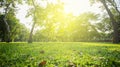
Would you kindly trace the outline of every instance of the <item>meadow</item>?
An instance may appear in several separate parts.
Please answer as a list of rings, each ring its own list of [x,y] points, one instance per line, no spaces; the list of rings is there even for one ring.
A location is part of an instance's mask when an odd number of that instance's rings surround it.
[[[20,43],[0,43],[0,67],[120,67],[120,44],[105,43],[91,42],[38,42],[30,44],[26,43],[18,42]]]

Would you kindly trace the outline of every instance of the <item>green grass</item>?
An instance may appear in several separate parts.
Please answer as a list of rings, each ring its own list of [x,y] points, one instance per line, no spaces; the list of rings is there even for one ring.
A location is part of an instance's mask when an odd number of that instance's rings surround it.
[[[80,42],[46,42],[43,42],[39,43],[34,43],[30,44],[26,43],[0,43],[0,67],[119,67],[120,65],[120,44],[102,43]],[[44,62],[46,63],[43,63]]]

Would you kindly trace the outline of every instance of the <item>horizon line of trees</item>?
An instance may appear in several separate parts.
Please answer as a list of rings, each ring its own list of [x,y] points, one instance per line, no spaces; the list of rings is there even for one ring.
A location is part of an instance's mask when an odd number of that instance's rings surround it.
[[[22,2],[24,1],[20,0],[12,0],[4,1],[6,0],[1,0],[0,3],[0,8],[2,8],[4,10],[0,12],[0,41],[3,42],[11,42],[24,41],[28,41],[28,43],[37,42],[47,42],[51,41],[56,42],[67,42],[72,41],[70,42],[88,41],[98,41],[103,42],[103,41],[107,42],[120,43],[120,13],[119,6],[116,4],[120,4],[120,1],[116,2],[115,0],[90,0],[91,4],[97,3],[101,3],[102,14],[96,14],[92,12],[85,12],[79,15],[80,16],[75,16],[71,13],[67,14],[65,14],[64,9],[64,4],[60,1],[58,0],[56,4],[54,3],[52,3],[47,0],[43,0],[42,2],[46,2],[47,3],[46,7],[44,7],[37,3],[36,0],[29,0],[25,1],[27,5],[33,6],[28,12],[27,17],[32,16],[33,18],[32,28],[30,31],[22,24],[19,21],[16,17],[15,15],[16,9],[17,8],[16,5],[19,4],[23,4]],[[33,34],[34,31],[35,30],[33,29],[37,27],[41,28],[38,30]]]

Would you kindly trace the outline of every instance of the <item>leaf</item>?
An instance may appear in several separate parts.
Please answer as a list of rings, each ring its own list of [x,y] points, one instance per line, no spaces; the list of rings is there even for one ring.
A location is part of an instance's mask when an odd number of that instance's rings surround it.
[[[39,67],[44,67],[42,66],[46,65],[47,60],[46,62],[45,60],[39,63]]]
[[[40,53],[43,54],[46,52],[43,50],[41,50]]]

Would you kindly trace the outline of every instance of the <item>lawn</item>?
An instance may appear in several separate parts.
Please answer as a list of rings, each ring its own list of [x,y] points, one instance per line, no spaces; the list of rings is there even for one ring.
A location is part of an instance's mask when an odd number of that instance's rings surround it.
[[[119,67],[120,65],[120,44],[103,43],[81,42],[37,42],[39,43],[34,43],[30,44],[26,43],[0,43],[0,67]]]

